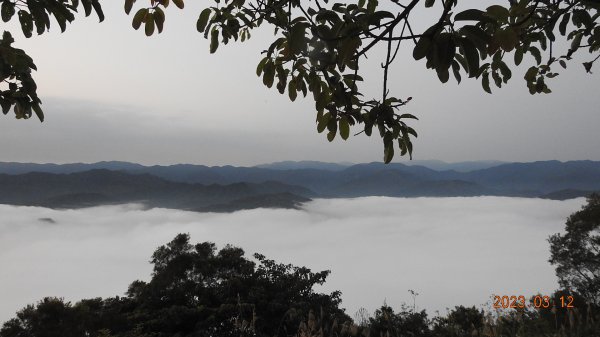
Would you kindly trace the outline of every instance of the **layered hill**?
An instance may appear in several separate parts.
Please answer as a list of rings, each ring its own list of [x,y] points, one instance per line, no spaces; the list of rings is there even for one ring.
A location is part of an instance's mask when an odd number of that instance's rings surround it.
[[[0,203],[70,208],[104,204],[139,202],[152,207],[163,207],[202,211],[228,211],[261,207],[275,207],[292,208],[314,197],[351,197],[374,196],[412,197],[429,196],[438,197],[491,195],[496,196],[540,197],[555,199],[566,199],[585,196],[600,189],[600,162],[589,161],[513,163],[494,162],[454,164],[462,170],[437,170],[419,165],[369,163],[352,165],[304,161],[300,162],[285,162],[249,167],[189,165],[147,166],[124,162],[103,162],[91,164],[42,164],[0,163]],[[442,165],[435,161],[433,167]]]
[[[237,183],[226,185],[208,185],[173,182],[148,174],[137,174],[101,169],[65,174],[37,172],[16,175],[0,174],[0,203],[16,205],[41,206],[55,208],[73,208],[126,203],[141,203],[149,207],[159,207],[198,211],[229,211],[260,207],[295,208],[302,202],[308,201],[315,194],[306,188],[269,181],[256,184],[250,183]]]

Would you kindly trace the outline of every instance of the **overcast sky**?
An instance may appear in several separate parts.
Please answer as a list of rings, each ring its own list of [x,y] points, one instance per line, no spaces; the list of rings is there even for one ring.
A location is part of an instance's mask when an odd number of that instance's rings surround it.
[[[355,136],[345,142],[337,139],[331,144],[316,129],[313,103],[309,99],[291,102],[275,90],[267,89],[255,74],[255,68],[271,38],[271,30],[255,33],[250,42],[221,46],[214,56],[208,53],[208,41],[194,29],[202,5],[188,0],[185,11],[169,8],[164,33],[148,38],[131,28],[131,19],[123,12],[122,1],[102,1],[107,19],[99,25],[95,16],[84,18],[81,14],[63,35],[54,22],[50,33],[27,39],[12,25],[17,47],[25,49],[34,59],[39,70],[34,74],[47,119],[43,124],[36,120],[18,121],[10,114],[0,119],[0,161],[41,162],[93,162],[103,160],[123,160],[148,164],[196,163],[212,165],[249,165],[282,160],[309,160],[362,162],[383,160],[381,140],[377,137]],[[440,84],[434,71],[426,70],[424,63],[412,60],[410,44],[406,44],[391,75],[391,93],[397,97],[413,99],[403,112],[413,113],[421,119],[413,124],[420,136],[415,142],[414,159],[438,159],[446,161],[485,160],[489,159],[511,161],[600,159],[600,134],[596,131],[600,122],[598,89],[600,82],[598,74],[586,75],[580,62],[574,62],[551,83],[552,95],[530,96],[522,78],[526,68],[516,69],[509,85],[488,95],[475,80]],[[382,74],[374,54],[373,62],[364,68],[368,79]],[[366,87],[367,97],[380,94],[380,82],[372,82]],[[408,159],[398,157],[394,161],[402,162]]]

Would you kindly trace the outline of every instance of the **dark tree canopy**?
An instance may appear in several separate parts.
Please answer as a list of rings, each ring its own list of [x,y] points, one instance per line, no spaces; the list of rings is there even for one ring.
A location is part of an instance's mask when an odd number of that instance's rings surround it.
[[[484,312],[474,307],[466,307],[462,306],[457,306],[444,317],[436,318],[433,330],[436,334],[447,336],[477,336],[483,334],[484,320]]]
[[[558,66],[564,68],[576,53],[583,51],[593,55],[583,65],[587,72],[591,71],[600,47],[600,0],[506,0],[485,8],[478,8],[479,3],[454,0],[392,0],[385,4],[375,0],[360,0],[333,3],[327,0],[213,0],[212,5],[199,13],[196,29],[210,40],[210,53],[216,52],[220,44],[248,40],[252,30],[264,25],[275,29],[274,41],[267,46],[256,70],[264,85],[275,88],[293,101],[300,95],[311,96],[315,103],[317,132],[327,131],[328,140],[333,140],[338,133],[344,141],[351,135],[351,129],[370,136],[375,128],[384,143],[384,161],[389,162],[393,158],[396,145],[401,155],[412,154],[412,139],[418,135],[406,122],[417,117],[404,110],[412,97],[392,95],[387,80],[392,75],[390,65],[398,61],[400,43],[410,43],[414,60],[426,60],[425,66],[436,71],[441,82],[448,82],[451,73],[459,83],[464,76],[480,80],[484,90],[491,93],[491,82],[499,88],[512,77],[512,69],[524,61],[530,65],[523,75],[531,94],[551,92],[546,82],[557,75]],[[5,114],[13,107],[17,118],[29,118],[33,112],[43,119],[35,84],[30,75],[35,66],[30,58],[22,51],[11,47],[12,39],[9,33],[5,33],[0,44],[2,79],[9,88],[0,93],[0,103]],[[39,35],[48,30],[52,15],[63,31],[80,6],[80,0],[0,0],[2,17],[5,23],[17,16],[26,37],[31,36],[34,29]],[[136,29],[143,27],[147,36],[162,32],[165,22],[164,8],[172,4],[183,10],[184,0],[145,0],[133,10],[137,0],[124,0],[124,11],[132,14],[132,26]],[[364,97],[362,64],[379,45],[387,51],[382,61],[381,92],[380,97]],[[99,0],[81,0],[86,16],[94,10],[102,21],[103,15]],[[431,21],[418,30],[413,21],[414,11],[426,11]],[[458,3],[472,7],[458,9]],[[565,50],[557,46],[569,45]]]
[[[430,329],[430,321],[425,310],[421,311],[416,311],[403,307],[401,311],[396,313],[392,308],[385,304],[374,312],[374,317],[370,318],[368,324],[370,336],[384,336],[388,334],[392,336],[420,336],[427,337],[432,336]]]
[[[1,337],[46,336],[100,336],[99,331],[106,330],[113,336],[272,336],[287,336],[296,332],[301,322],[311,315],[323,312],[318,321],[339,322],[340,326],[351,319],[339,308],[341,292],[326,294],[315,292],[314,287],[324,283],[330,271],[312,272],[309,268],[277,263],[258,254],[253,255],[257,263],[247,258],[243,250],[229,245],[217,251],[216,246],[209,242],[190,244],[188,235],[180,234],[169,243],[158,248],[151,257],[154,269],[150,282],[134,281],[129,287],[126,297],[83,300],[74,305],[55,298],[47,298],[18,312],[17,317],[5,323],[0,332]]]
[[[600,331],[600,306],[588,303],[584,297],[572,291],[557,291],[552,296],[554,303],[559,303],[561,297],[574,296],[574,310],[550,305],[545,308],[496,311],[493,315],[473,307],[457,306],[442,316],[429,318],[425,310],[417,310],[415,302],[411,306],[403,305],[398,312],[384,303],[371,317],[366,309],[359,311],[358,322],[353,322],[340,307],[340,293],[336,291],[330,294],[319,293],[313,288],[324,283],[330,271],[314,272],[307,268],[278,263],[256,253],[252,259],[247,258],[242,249],[228,245],[219,250],[210,241],[191,245],[188,234],[179,234],[170,242],[156,249],[151,260],[154,266],[151,279],[147,282],[138,280],[131,283],[125,297],[83,299],[75,303],[67,302],[59,298],[45,298],[33,305],[28,305],[0,327],[0,337],[196,337],[200,336],[231,337],[379,337],[466,337],[470,336],[541,337],[555,336],[576,337],[593,337]],[[374,280],[381,276],[371,275]]]
[[[556,273],[562,287],[579,293],[588,301],[600,305],[600,195],[592,194],[587,200],[587,204],[579,211],[571,215],[566,222],[565,234],[554,234],[549,240],[551,247],[551,263],[556,266]]]

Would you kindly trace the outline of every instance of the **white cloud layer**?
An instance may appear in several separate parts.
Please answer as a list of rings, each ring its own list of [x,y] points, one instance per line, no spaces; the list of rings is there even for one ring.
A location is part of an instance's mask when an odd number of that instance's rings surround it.
[[[162,209],[144,210],[134,205],[73,210],[55,210],[33,207],[0,206],[0,323],[11,318],[17,310],[46,296],[58,296],[73,301],[83,298],[122,295],[130,282],[136,279],[148,280],[151,272],[150,257],[155,248],[169,241],[178,233],[190,232],[193,242],[212,241],[221,247],[228,242],[244,248],[248,255],[259,252],[276,261],[306,266],[314,270],[332,269],[332,273],[323,290],[340,289],[343,294],[343,305],[351,316],[362,306],[372,312],[385,301],[396,308],[402,303],[413,303],[408,289],[417,291],[416,307],[428,309],[429,313],[456,305],[482,305],[494,294],[516,295],[548,294],[558,286],[554,271],[547,261],[549,256],[547,236],[563,230],[566,217],[580,208],[584,200],[555,201],[534,199],[488,197],[472,198],[420,198],[408,199],[369,197],[367,198],[318,200],[308,203],[303,210],[253,210],[226,214],[196,213]],[[39,220],[50,217],[55,223]]]

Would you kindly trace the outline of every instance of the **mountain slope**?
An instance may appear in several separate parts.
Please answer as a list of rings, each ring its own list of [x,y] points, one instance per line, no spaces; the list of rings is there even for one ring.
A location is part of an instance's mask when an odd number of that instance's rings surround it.
[[[515,193],[532,193],[537,195],[546,194],[555,191],[569,189],[588,190],[600,190],[600,162],[588,161],[571,161],[567,162],[551,161],[540,161],[531,163],[515,163],[505,164],[490,168],[471,172],[465,174],[465,179],[481,184],[505,191],[511,191]]]
[[[273,201],[266,196],[278,194],[281,206],[297,204],[296,200],[306,200],[315,193],[303,187],[287,185],[277,182],[267,182],[259,184],[241,183],[225,185],[207,185],[172,182],[147,174],[131,174],[123,172],[104,170],[93,170],[69,174],[31,173],[19,175],[0,174],[0,203],[18,205],[29,205],[59,208],[71,208],[135,202],[144,204],[150,207],[160,207],[190,210],[210,210],[213,205],[227,204],[231,210],[249,208],[245,198],[256,198],[253,207],[271,207]],[[241,200],[237,208],[236,200]],[[265,200],[264,205],[259,200]]]
[[[92,164],[34,164],[0,163],[0,173],[14,174],[31,170],[39,170],[43,172],[70,172],[92,167],[108,167],[114,171],[142,176],[147,180],[143,185],[154,188],[144,192],[156,199],[162,199],[161,204],[172,205],[171,200],[179,200],[179,195],[194,195],[193,200],[204,205],[212,201],[199,197],[199,187],[191,193],[189,185],[217,185],[221,185],[212,197],[220,204],[225,201],[219,199],[222,193],[239,193],[241,198],[257,194],[272,194],[289,193],[305,197],[344,197],[377,196],[411,197],[424,196],[466,196],[493,195],[531,197],[550,197],[563,198],[600,190],[600,162],[588,161],[573,161],[567,162],[549,161],[526,163],[508,163],[466,172],[451,170],[438,171],[419,165],[369,163],[347,166],[308,161],[304,162],[287,162],[271,164],[260,167],[209,166],[183,164],[167,166],[144,166],[136,164],[119,162],[103,162]],[[117,203],[120,197],[131,201],[132,196],[108,194],[104,191],[91,191],[76,189],[69,193],[82,194],[77,197],[90,201],[112,200]],[[78,201],[76,197],[57,198],[61,195],[52,195],[54,199],[45,201],[52,204],[66,203],[69,198]],[[180,185],[174,193],[171,188],[159,189],[167,182]],[[56,177],[48,177],[38,182],[43,185],[51,182]],[[499,164],[495,162],[483,162],[482,166]],[[468,161],[465,165],[472,167],[477,165]],[[244,187],[252,191],[245,193]],[[569,190],[582,192],[564,192]]]

